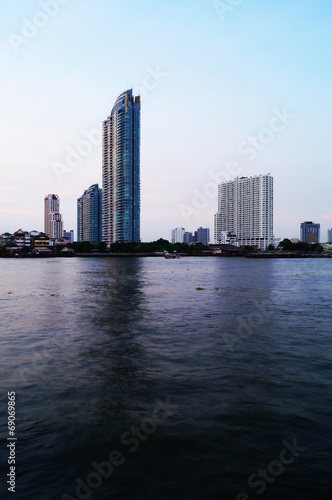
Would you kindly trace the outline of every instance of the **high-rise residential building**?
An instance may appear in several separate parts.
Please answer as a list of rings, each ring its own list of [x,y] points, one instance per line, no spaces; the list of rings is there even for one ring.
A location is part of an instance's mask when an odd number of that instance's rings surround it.
[[[332,228],[330,229],[328,229],[327,232],[327,241],[328,243],[332,243]]]
[[[102,241],[102,191],[96,183],[84,191],[83,195],[77,200],[77,241],[88,241],[92,243],[98,243]]]
[[[192,243],[193,241],[193,236],[192,232],[189,232],[185,231],[183,237],[183,242],[187,244]]]
[[[239,246],[249,245],[264,250],[273,242],[273,177],[269,174],[250,177],[238,177],[231,181],[221,183],[218,187],[218,211],[215,215],[215,241],[218,245],[223,243],[223,237],[222,233],[225,231],[230,232],[236,236]]]
[[[60,200],[58,195],[54,194],[50,194],[44,198],[44,233],[50,237],[50,238],[59,239],[62,237],[63,228],[62,230],[63,221],[62,223],[62,217],[60,213]]]
[[[173,244],[176,243],[183,243],[184,241],[185,228],[176,228],[172,230],[171,235],[171,241]]]
[[[140,96],[133,96],[132,88],[124,92],[117,98],[109,116],[103,123],[103,163],[102,172],[103,180],[102,203],[102,240],[106,242],[108,246],[116,241],[123,242],[140,241],[140,121],[141,109]]]
[[[206,245],[208,245],[210,241],[210,229],[208,228],[199,227],[194,233],[194,236],[193,241],[196,242],[200,242]]]
[[[300,240],[301,238],[301,241],[309,244],[315,244],[320,243],[320,224],[314,223],[311,221],[306,221],[302,223],[301,222],[301,226],[300,230],[301,234]]]

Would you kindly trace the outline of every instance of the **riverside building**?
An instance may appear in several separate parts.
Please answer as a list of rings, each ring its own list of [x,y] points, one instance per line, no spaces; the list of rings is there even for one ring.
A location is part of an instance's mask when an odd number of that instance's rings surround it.
[[[178,227],[176,228],[171,230],[171,242],[172,244],[179,243],[183,243],[184,241],[185,232],[185,228]]]
[[[62,217],[60,213],[60,200],[58,195],[54,194],[48,194],[44,199],[44,233],[53,239],[61,239],[63,230],[62,225],[63,227]]]
[[[256,247],[264,251],[273,241],[273,177],[269,174],[250,177],[238,177],[231,181],[221,183],[218,187],[218,211],[215,215],[214,221],[215,241],[218,244],[223,244],[224,240],[224,232],[230,232],[235,237],[239,246],[247,245]]]
[[[98,243],[102,241],[102,191],[96,183],[84,191],[83,195],[77,199],[77,241],[88,241],[91,243]]]
[[[103,128],[102,199],[102,240],[106,242],[108,246],[116,241],[123,242],[140,241],[140,123],[141,107],[140,96],[133,96],[132,89],[124,92],[117,98],[109,116],[103,123]]]
[[[314,223],[311,221],[306,221],[302,223],[301,224],[301,229],[300,227],[301,235],[301,241],[310,244],[315,244],[320,243],[320,224]]]

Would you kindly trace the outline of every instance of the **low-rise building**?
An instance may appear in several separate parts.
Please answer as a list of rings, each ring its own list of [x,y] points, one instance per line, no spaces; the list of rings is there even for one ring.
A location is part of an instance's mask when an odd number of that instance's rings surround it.
[[[221,231],[221,242],[219,242],[223,245],[229,245],[238,246],[237,238],[235,234],[233,232],[229,231]]]
[[[50,238],[49,236],[44,234],[45,233],[41,233],[37,236],[33,236],[33,251],[34,253],[41,252],[50,252]]]

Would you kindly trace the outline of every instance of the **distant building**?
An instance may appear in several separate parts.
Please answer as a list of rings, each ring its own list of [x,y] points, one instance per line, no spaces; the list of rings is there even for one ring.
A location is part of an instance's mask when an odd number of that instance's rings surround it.
[[[315,244],[320,243],[320,224],[314,223],[311,221],[306,221],[302,223],[301,224],[301,230],[300,228],[301,234],[301,241],[310,244]]]
[[[14,233],[14,238],[17,249],[20,251],[25,247],[25,234],[23,230],[21,228]]]
[[[193,241],[196,242],[200,242],[206,245],[208,245],[210,241],[210,229],[208,228],[199,227],[194,233],[194,236]]]
[[[176,228],[172,230],[171,237],[171,241],[173,244],[176,243],[183,243],[184,241],[185,228]]]
[[[229,245],[238,246],[237,239],[236,235],[230,231],[221,231],[221,239],[220,244],[225,245]]]
[[[69,238],[71,244],[72,243],[74,242],[74,230],[70,230],[70,231],[63,230],[63,235],[62,235],[64,239],[68,240]]]
[[[328,243],[332,243],[332,228],[328,230],[327,233],[327,241]]]
[[[60,200],[58,195],[54,194],[50,194],[44,198],[44,233],[51,238],[58,239],[62,237],[62,217],[60,213]]]
[[[102,240],[102,191],[96,183],[84,191],[83,195],[77,200],[77,241],[88,241],[91,243],[100,243]]]
[[[15,240],[15,236],[12,234],[7,232],[2,235],[2,241],[4,248],[5,246],[7,250],[16,250],[17,248]]]
[[[215,215],[215,242],[220,245],[222,241],[222,233],[225,231],[236,234],[239,246],[254,246],[264,251],[274,241],[273,230],[273,177],[269,174],[266,175],[259,175],[252,177],[238,177],[231,181],[221,183],[218,187],[218,211]]]
[[[191,232],[186,232],[188,231],[184,232],[183,238],[183,242],[187,244],[192,243],[193,241],[193,233]]]

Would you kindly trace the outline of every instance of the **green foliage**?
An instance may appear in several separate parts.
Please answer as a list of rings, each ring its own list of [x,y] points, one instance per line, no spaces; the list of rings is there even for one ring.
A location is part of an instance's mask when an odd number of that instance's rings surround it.
[[[89,242],[76,242],[66,245],[69,248],[73,248],[76,253],[90,253],[93,249],[102,252],[108,251],[114,253],[147,253],[162,252],[166,251],[172,254],[175,250],[178,253],[196,254],[209,247],[199,242],[193,245],[189,245],[185,243],[179,243],[173,244],[166,240],[161,238],[152,242],[132,242],[128,243],[118,242],[111,244],[108,250],[107,247],[106,242],[92,244]],[[59,244],[55,249],[59,252],[58,248]]]
[[[81,242],[74,242],[67,245],[65,245],[69,248],[73,248],[76,254],[77,253],[88,253],[92,251],[93,245],[88,241],[85,241]]]
[[[311,248],[309,244],[303,242],[299,242],[295,243],[290,240],[286,238],[284,240],[280,242],[279,247],[283,247],[284,252],[285,251],[295,251],[306,252],[313,249],[312,247],[313,247],[317,246],[312,244]]]
[[[207,248],[204,244],[200,243],[196,243],[195,245],[189,245],[185,243],[177,243],[173,244],[166,240],[161,238],[156,241],[150,242],[138,242],[124,243],[116,242],[110,246],[110,251],[117,253],[147,253],[162,252],[166,251],[173,254],[175,250],[177,253],[191,253],[189,254],[200,253],[203,249]]]

